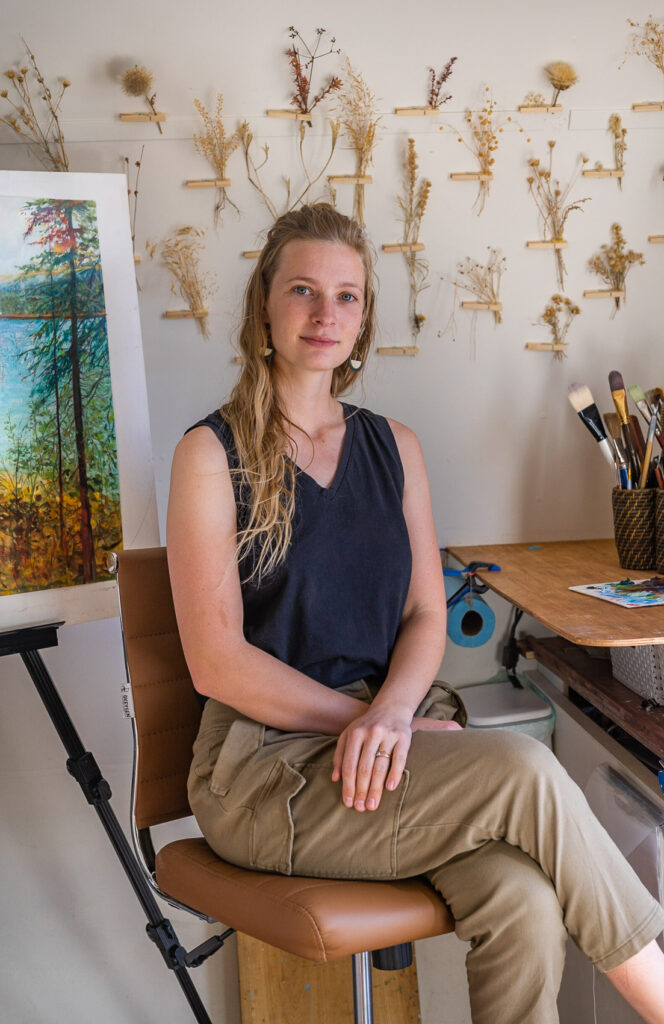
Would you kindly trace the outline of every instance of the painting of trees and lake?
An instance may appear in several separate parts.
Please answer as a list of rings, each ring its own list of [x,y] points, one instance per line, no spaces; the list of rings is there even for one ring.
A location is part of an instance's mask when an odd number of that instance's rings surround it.
[[[117,456],[103,284],[95,202],[90,200],[0,197],[0,595],[83,584],[110,578],[105,564],[107,553],[122,546]]]

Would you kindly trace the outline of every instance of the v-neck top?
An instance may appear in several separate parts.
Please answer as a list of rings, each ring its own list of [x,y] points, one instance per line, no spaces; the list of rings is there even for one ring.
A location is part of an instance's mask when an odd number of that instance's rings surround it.
[[[336,473],[329,487],[323,487],[291,461],[295,476],[295,509],[292,539],[285,561],[259,583],[242,581],[243,627],[247,641],[329,687],[336,688],[361,678],[380,684],[384,680],[401,621],[411,575],[412,561],[409,539],[402,506],[404,473],[395,438],[385,417],[342,402],[347,427]],[[231,428],[218,409],[194,425],[211,427],[225,448],[231,472],[239,465]],[[238,530],[246,523],[246,499],[236,477],[234,481]],[[250,553],[239,565],[241,580],[250,573],[253,559]]]

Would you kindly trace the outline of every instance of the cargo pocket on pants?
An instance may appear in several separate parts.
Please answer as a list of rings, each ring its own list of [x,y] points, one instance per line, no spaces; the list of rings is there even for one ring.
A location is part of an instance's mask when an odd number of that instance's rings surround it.
[[[292,874],[292,862],[294,835],[294,825],[291,809],[291,800],[305,785],[306,781],[304,777],[284,760],[279,759],[273,766],[261,792],[254,811],[251,830],[250,864],[253,869],[276,872],[288,875]]]
[[[220,749],[210,778],[209,789],[218,798],[228,797],[234,784],[238,784],[236,788],[237,792],[246,788],[242,783],[248,781],[241,778],[242,770],[262,746],[265,726],[246,718],[238,718],[233,721]]]

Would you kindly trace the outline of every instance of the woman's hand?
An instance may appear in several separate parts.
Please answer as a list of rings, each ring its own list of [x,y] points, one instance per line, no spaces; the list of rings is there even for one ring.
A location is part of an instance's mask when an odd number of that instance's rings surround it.
[[[339,737],[335,751],[332,781],[342,781],[342,799],[345,806],[360,811],[378,809],[384,788],[394,790],[402,778],[413,731],[449,731],[462,729],[458,723],[427,718],[414,718],[409,722],[409,715],[404,711],[391,711],[373,706],[349,724]]]
[[[374,810],[378,807],[384,788],[394,790],[401,779],[411,741],[411,715],[406,709],[372,705],[366,712],[355,719],[340,734],[335,751],[332,780],[342,782],[342,799],[344,804],[359,811]]]

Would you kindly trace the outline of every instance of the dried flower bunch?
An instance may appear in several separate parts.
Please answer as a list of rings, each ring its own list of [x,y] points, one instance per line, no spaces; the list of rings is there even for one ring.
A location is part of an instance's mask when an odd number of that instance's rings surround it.
[[[558,179],[552,177],[552,158],[556,142],[552,140],[548,142],[549,154],[548,167],[542,167],[538,159],[532,159],[528,162],[531,172],[527,179],[529,189],[542,220],[545,239],[551,241],[563,241],[564,227],[570,213],[581,209],[583,203],[587,202],[589,197],[573,201],[570,200],[570,194],[587,159],[584,157],[567,185],[563,187]],[[559,287],[564,288],[565,267],[561,249],[557,248],[555,252]]]
[[[121,76],[121,87],[125,94],[132,97],[140,97],[145,99],[152,113],[156,115],[156,94],[153,90],[153,74],[149,69],[143,66],[134,65],[134,67],[126,69]],[[164,133],[160,124],[157,120],[157,126],[160,134]]]
[[[537,322],[545,325],[550,329],[552,345],[566,345],[565,337],[574,318],[581,313],[580,308],[570,299],[559,294],[554,294]],[[563,360],[565,354],[563,350],[554,350],[554,359]]]
[[[34,55],[24,40],[30,66],[23,65],[17,70],[6,70],[5,76],[11,84],[12,93],[7,89],[0,90],[0,97],[8,102],[13,111],[6,117],[0,117],[0,122],[10,128],[27,145],[29,152],[33,153],[44,167],[53,171],[69,171],[69,164],[59,118],[62,99],[71,82],[65,77],[60,80],[58,93],[54,94],[42,75]],[[38,97],[45,105],[44,115],[37,114],[36,99],[31,92],[31,77],[36,81]]]
[[[502,276],[506,269],[506,258],[495,248],[488,246],[489,258],[484,264],[467,257],[457,265],[457,271],[458,277],[454,280],[455,287],[463,289],[473,295],[479,302],[494,304],[500,302],[500,289]],[[495,325],[502,322],[501,310],[493,310]]]
[[[651,63],[664,75],[664,23],[657,23],[651,14],[643,25],[630,19],[627,19],[629,25],[638,31],[633,33],[629,46],[626,52],[625,61],[629,55],[643,56]]]
[[[360,73],[355,71],[347,57],[346,62],[346,78],[345,85],[338,97],[337,111],[341,129],[348,138],[355,155],[356,163],[355,176],[360,177],[366,175],[373,161],[373,151],[376,144],[376,131],[380,118],[376,99]],[[355,186],[353,217],[364,227],[365,193],[365,185],[358,182]]]
[[[335,37],[330,38],[328,50],[319,52],[326,29],[317,27],[315,40],[312,48],[307,45],[297,29],[291,25],[288,30],[292,43],[286,52],[295,88],[291,103],[302,113],[309,114],[329,94],[340,89],[342,85],[341,79],[333,75],[312,97],[312,79],[316,61],[320,60],[334,53],[339,54],[341,49],[334,49]]]
[[[294,196],[290,177],[285,176],[283,180],[286,190],[285,202],[281,210],[277,204],[269,195],[262,183],[260,173],[269,158],[269,147],[266,142],[261,148],[263,159],[258,164],[254,159],[252,152],[254,137],[248,122],[244,121],[238,129],[245,160],[245,166],[249,182],[259,194],[271,217],[274,221],[283,213],[294,209],[306,201],[311,201],[308,195],[325,173],[332,159],[338,139],[339,131],[339,123],[330,119],[331,141],[329,153],[317,174],[310,171],[306,161],[304,150],[306,123],[301,121],[298,127],[299,142],[298,151],[300,163],[304,176],[304,187]]]
[[[217,92],[216,109],[214,114],[208,111],[199,99],[194,98],[194,104],[203,121],[203,130],[199,133],[194,133],[193,138],[196,151],[207,159],[214,169],[216,179],[223,180],[227,178],[227,164],[230,157],[243,143],[240,129],[235,130],[229,138],[226,134],[223,118],[223,95]],[[222,213],[227,202],[239,213],[239,209],[229,197],[225,186],[218,186],[216,190],[217,194],[214,210],[214,218],[215,228],[219,225]]]
[[[631,250],[627,250],[625,241],[620,224],[614,223],[611,228],[612,241],[610,245],[605,244],[600,247],[600,251],[591,257],[588,263],[589,270],[596,274],[608,285],[611,290],[626,291],[626,278],[633,265],[643,265],[645,261],[643,254]],[[621,296],[615,296],[612,317],[620,308]]]
[[[206,309],[206,300],[213,293],[211,274],[202,273],[200,267],[200,255],[204,242],[204,231],[191,226],[186,226],[179,229],[161,244],[161,255],[168,269],[176,280],[171,283],[171,292],[175,295],[179,294],[191,312],[195,315],[203,336],[209,338],[209,332]]]
[[[442,88],[452,74],[453,66],[457,59],[457,56],[451,57],[441,71],[437,73],[433,67],[428,67],[429,79],[429,85],[427,102],[429,106],[438,110],[444,104],[452,98],[452,94],[442,94]]]
[[[560,92],[565,91],[574,85],[578,80],[578,75],[570,64],[565,62],[557,61],[546,66],[545,71],[548,78],[554,90],[551,105],[555,106],[559,98]]]
[[[485,101],[481,111],[466,110],[465,121],[470,133],[470,144],[460,135],[458,141],[464,143],[476,159],[482,177],[478,183],[478,192],[473,208],[477,207],[478,216],[482,213],[489,193],[495,159],[494,154],[498,148],[499,136],[503,131],[503,125],[498,123],[495,116],[496,104],[487,85],[485,89]],[[509,115],[505,121],[512,122]]]
[[[409,138],[405,163],[404,194],[397,197],[397,202],[403,215],[403,245],[413,245],[419,243],[419,233],[431,190],[431,182],[427,179],[422,178],[418,180],[418,163],[414,139]],[[412,339],[416,339],[426,318],[417,309],[419,294],[428,287],[427,281],[429,270],[429,263],[417,252],[410,251],[403,254],[406,261],[410,281],[409,314]]]

